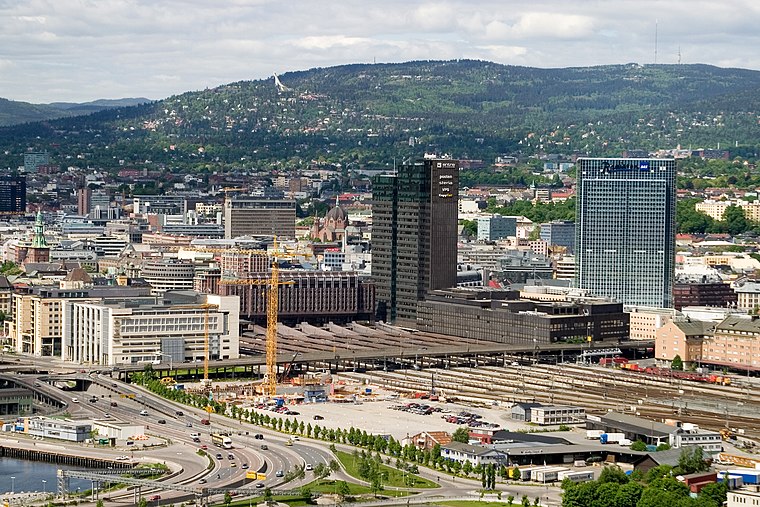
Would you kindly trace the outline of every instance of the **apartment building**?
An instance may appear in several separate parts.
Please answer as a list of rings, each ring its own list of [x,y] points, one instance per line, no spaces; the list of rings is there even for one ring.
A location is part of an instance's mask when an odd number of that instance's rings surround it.
[[[756,315],[746,315],[734,314],[726,317],[723,321],[716,325],[713,335],[703,341],[702,362],[718,366],[725,366],[739,369],[760,370],[760,318]]]
[[[713,334],[715,323],[686,319],[680,319],[675,321],[670,321],[655,331],[655,358],[660,363],[670,363],[677,354],[687,367],[701,362],[703,353],[703,343]]]

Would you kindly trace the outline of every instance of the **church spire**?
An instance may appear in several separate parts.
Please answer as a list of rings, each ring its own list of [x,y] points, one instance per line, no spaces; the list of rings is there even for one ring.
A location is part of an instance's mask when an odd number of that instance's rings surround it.
[[[34,230],[35,232],[34,237],[32,243],[32,248],[47,248],[48,246],[45,238],[44,231],[44,224],[42,215],[41,211],[38,211],[35,222]]]

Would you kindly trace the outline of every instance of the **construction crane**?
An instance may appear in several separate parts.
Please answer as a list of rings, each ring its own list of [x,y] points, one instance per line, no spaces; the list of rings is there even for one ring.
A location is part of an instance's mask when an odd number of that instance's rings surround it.
[[[279,314],[278,308],[279,298],[279,285],[294,285],[296,281],[279,281],[279,266],[276,258],[284,256],[277,253],[277,241],[275,236],[273,246],[273,258],[270,270],[269,278],[259,279],[221,279],[219,283],[225,285],[266,285],[268,289],[266,310],[267,316],[266,349],[266,364],[267,368],[264,393],[268,396],[276,396],[277,370],[277,326]]]
[[[204,304],[190,305],[177,305],[173,308],[190,309],[204,309],[204,375],[202,381],[202,385],[204,392],[210,391],[211,386],[211,382],[209,378],[209,357],[210,353],[209,340],[209,309],[219,309],[217,304],[202,303]]]

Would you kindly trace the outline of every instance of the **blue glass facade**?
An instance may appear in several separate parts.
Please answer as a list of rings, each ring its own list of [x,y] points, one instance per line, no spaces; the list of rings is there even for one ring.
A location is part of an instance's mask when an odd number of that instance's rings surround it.
[[[612,297],[628,305],[672,308],[675,253],[675,161],[671,159],[582,158],[578,160],[576,227],[576,279],[580,288],[589,289],[594,295]]]

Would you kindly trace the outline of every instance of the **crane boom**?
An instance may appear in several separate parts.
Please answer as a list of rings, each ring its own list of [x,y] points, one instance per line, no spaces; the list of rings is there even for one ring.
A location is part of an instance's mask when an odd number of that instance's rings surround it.
[[[273,397],[276,393],[277,371],[277,337],[278,303],[279,268],[276,258],[272,265],[269,281],[269,290],[267,296],[267,322],[266,345],[267,381],[267,394]]]

